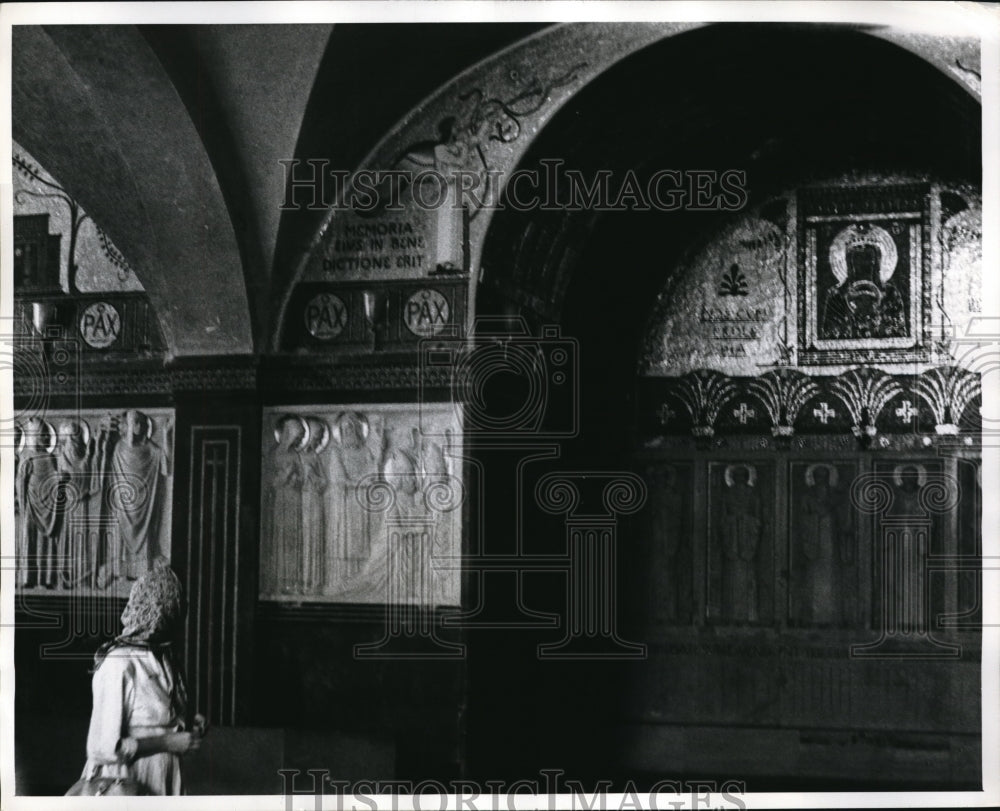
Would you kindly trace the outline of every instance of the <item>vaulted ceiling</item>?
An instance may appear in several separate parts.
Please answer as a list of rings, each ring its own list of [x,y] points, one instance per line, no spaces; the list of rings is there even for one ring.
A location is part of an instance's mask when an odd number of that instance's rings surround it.
[[[248,354],[262,350],[275,326],[276,304],[322,219],[324,211],[281,210],[287,180],[284,162],[290,158],[319,160],[339,169],[354,169],[378,140],[436,89],[472,65],[547,26],[537,25],[364,24],[360,25],[15,26],[13,37],[13,137],[77,199],[129,259],[155,306],[172,355]],[[749,66],[761,60],[774,68],[770,87],[749,87],[737,109],[758,96],[766,106],[790,91],[819,116],[825,102],[816,93],[833,93],[828,106],[849,108],[853,88],[836,86],[834,64],[812,96],[804,71],[744,42],[744,34],[717,29],[693,37],[712,41],[665,60],[682,63],[652,82],[641,57],[571,105],[542,146],[603,154],[605,144],[618,145],[619,158],[648,161],[687,131],[693,144],[706,138],[727,142],[726,121],[704,103],[698,87],[715,87],[722,70],[746,78]],[[918,53],[943,73],[979,67],[967,41],[944,48],[884,31],[870,32],[895,43],[882,48]],[[546,266],[567,265],[562,246],[580,223],[553,223],[559,238],[542,249]],[[931,123],[915,106],[907,118],[926,135],[928,126],[962,128],[945,110]],[[748,156],[773,157],[774,141],[762,130],[759,138],[740,141]],[[484,263],[520,268],[526,255],[508,256],[487,251]],[[496,224],[500,242],[528,225],[511,221]],[[521,290],[518,304],[539,296],[555,302],[544,287]],[[831,46],[826,52],[830,60],[846,58],[847,52]],[[497,279],[493,291],[501,295],[514,279]],[[661,122],[667,140],[649,129],[650,120]],[[891,106],[907,112],[907,102],[890,96]],[[546,283],[566,284],[542,269]],[[619,110],[604,122],[596,111]],[[520,236],[508,246],[526,245]],[[878,54],[868,60],[877,69]]]
[[[443,81],[541,25],[480,26],[458,38],[448,25],[394,25],[16,26],[13,35],[13,135],[83,206],[129,258],[156,309],[173,355],[249,354],[264,344],[271,325],[272,300],[314,230],[321,211],[281,211],[286,181],[284,161],[296,157],[325,160],[334,168],[352,169],[380,135]]]

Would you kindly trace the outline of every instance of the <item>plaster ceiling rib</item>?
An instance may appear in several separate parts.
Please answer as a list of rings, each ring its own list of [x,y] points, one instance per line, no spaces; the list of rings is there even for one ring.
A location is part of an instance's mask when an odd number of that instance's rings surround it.
[[[254,345],[260,347],[268,325],[270,305],[269,293],[282,203],[285,192],[285,166],[280,162],[293,156],[309,97],[333,25],[278,25],[208,25],[144,26],[140,29],[174,82],[216,172],[231,217],[242,260],[249,304],[253,318]]]
[[[170,78],[135,26],[79,26],[15,27],[13,38],[13,117],[15,138],[49,170],[107,232],[134,267],[157,314],[171,357],[252,353],[253,347],[249,310],[240,254],[220,186],[203,144]]]

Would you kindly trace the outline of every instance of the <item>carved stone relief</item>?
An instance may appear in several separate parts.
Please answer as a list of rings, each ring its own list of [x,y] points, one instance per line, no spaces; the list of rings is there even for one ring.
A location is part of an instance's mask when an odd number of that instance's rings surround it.
[[[15,580],[20,590],[35,592],[71,592],[126,597],[132,583],[160,557],[169,560],[172,495],[173,412],[164,408],[117,412],[99,411],[47,412],[44,417],[22,414],[16,456],[15,494],[17,563]]]
[[[273,601],[438,605],[458,605],[460,598],[458,562],[461,550],[461,507],[463,500],[461,462],[461,429],[454,405],[365,405],[268,408],[264,417],[260,598]]]

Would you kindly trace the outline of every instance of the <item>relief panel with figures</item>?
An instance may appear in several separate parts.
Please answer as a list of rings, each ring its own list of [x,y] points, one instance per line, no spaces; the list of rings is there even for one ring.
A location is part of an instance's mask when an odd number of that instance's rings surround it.
[[[165,408],[113,412],[104,410],[50,411],[43,417],[23,415],[17,424],[15,491],[16,579],[18,589],[33,593],[76,593],[126,597],[132,583],[159,559],[169,560],[172,493],[173,411]]]
[[[378,604],[455,605],[460,602],[459,577],[462,490],[460,456],[461,431],[456,409],[451,405],[369,405],[272,408],[265,411],[264,424],[260,598],[273,601]]]

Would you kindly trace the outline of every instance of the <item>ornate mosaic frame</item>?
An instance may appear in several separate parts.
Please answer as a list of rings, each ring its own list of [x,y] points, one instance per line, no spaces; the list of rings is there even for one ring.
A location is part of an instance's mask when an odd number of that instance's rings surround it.
[[[799,362],[804,365],[929,361],[931,357],[930,313],[931,283],[930,255],[931,201],[930,184],[913,184],[902,186],[805,189],[798,194],[798,312]],[[845,257],[849,248],[870,248],[878,258],[878,280],[856,278]],[[869,304],[854,304],[867,296]]]

